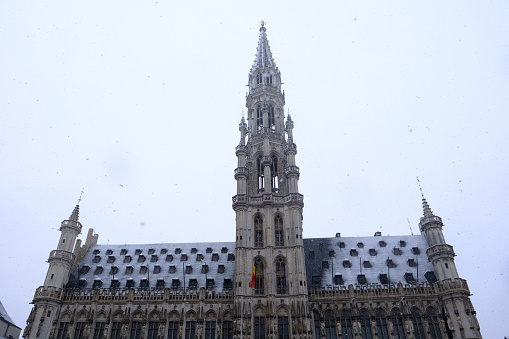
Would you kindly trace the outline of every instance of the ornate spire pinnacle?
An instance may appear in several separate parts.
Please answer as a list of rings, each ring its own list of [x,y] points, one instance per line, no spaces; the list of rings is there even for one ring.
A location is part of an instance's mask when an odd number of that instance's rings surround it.
[[[69,216],[69,220],[76,221],[78,221],[79,215],[79,205],[76,205],[70,217]]]
[[[422,198],[423,209],[424,217],[433,217],[434,215],[425,198],[423,194],[422,187],[421,187],[419,178],[417,176],[417,179],[418,183]]]
[[[256,54],[254,62],[250,72],[251,74],[257,69],[261,69],[271,67],[277,67],[272,57],[272,53],[271,53],[266,34],[265,22],[261,20],[261,26],[259,30],[260,32],[259,40]]]

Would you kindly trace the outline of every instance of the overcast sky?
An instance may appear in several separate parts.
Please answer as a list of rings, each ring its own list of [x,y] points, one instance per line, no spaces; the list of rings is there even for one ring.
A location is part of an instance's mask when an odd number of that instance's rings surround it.
[[[372,236],[376,230],[388,235],[416,234],[422,210],[417,175],[433,212],[443,218],[446,241],[454,247],[460,277],[467,279],[484,338],[498,338],[509,335],[509,234],[507,225],[508,193],[509,3],[505,1],[363,1],[361,5],[339,1],[326,1],[311,5],[305,2],[113,1],[13,1],[0,3],[0,244],[3,257],[0,299],[18,326],[25,327],[34,290],[44,282],[49,252],[57,246],[60,222],[69,217],[83,188],[80,218],[85,230],[95,228],[101,244],[221,241],[234,241],[236,223],[230,200],[237,190],[232,170],[236,167],[235,147],[239,140],[238,124],[245,108],[246,77],[254,59],[261,20],[265,20],[273,57],[282,74],[288,108],[295,123],[294,140],[298,146],[297,163],[301,170],[300,191],[305,196],[304,237],[357,236]]]

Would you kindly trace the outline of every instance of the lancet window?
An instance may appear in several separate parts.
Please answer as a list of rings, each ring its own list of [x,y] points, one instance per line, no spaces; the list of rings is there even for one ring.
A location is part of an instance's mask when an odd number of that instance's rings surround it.
[[[350,314],[347,312],[343,312],[340,319],[341,325],[342,337],[345,339],[353,339],[354,337],[353,338],[352,320]]]
[[[399,310],[395,309],[392,313],[392,320],[394,332],[394,338],[397,339],[406,339],[406,337],[403,324],[403,319],[401,314]]]
[[[432,339],[442,339],[442,337],[439,324],[438,319],[435,312],[431,307],[427,311],[426,316],[430,333]]]
[[[326,339],[333,339],[337,338],[336,329],[336,324],[334,316],[332,312],[333,311],[327,311],[325,315],[325,334]]]
[[[372,331],[371,328],[371,324],[369,316],[366,310],[363,310],[359,319],[361,327],[361,334],[363,339],[373,339]]]
[[[284,246],[284,241],[283,222],[283,218],[279,215],[277,215],[274,219],[275,240],[275,246]]]
[[[263,220],[261,216],[257,214],[254,219],[254,247],[263,247]]]
[[[272,191],[277,193],[279,189],[278,184],[279,184],[278,171],[278,159],[277,157],[273,155],[271,158],[271,185]]]
[[[255,295],[260,295],[264,293],[264,266],[263,261],[261,257],[259,257],[255,259],[255,287],[254,285],[255,291]]]
[[[418,309],[417,308],[413,308],[411,312],[411,318],[414,328],[414,335],[415,339],[425,339],[426,337],[424,331],[423,323],[422,320],[421,315]]]
[[[264,188],[264,172],[263,157],[261,156],[260,155],[257,159],[256,163],[257,169],[258,187],[258,191],[259,193],[263,192]]]
[[[256,77],[257,79],[257,85],[262,84],[262,78],[263,80],[262,75],[261,73],[258,73]]]
[[[285,262],[283,257],[278,257],[276,260],[276,286],[277,294],[286,294],[287,292],[286,279],[286,271]]]
[[[276,129],[275,128],[275,122],[274,107],[271,105],[269,105],[268,114],[268,127],[272,130]]]
[[[388,329],[386,317],[383,311],[379,310],[376,315],[376,326],[378,334],[378,338],[383,339],[389,339]]]
[[[258,106],[256,112],[256,122],[257,130],[260,131],[263,129],[263,114],[261,106]]]

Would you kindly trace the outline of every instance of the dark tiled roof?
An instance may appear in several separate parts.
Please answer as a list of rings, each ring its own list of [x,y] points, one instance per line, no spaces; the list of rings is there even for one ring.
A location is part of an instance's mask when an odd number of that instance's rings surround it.
[[[424,275],[428,272],[434,272],[433,266],[428,260],[426,253],[428,245],[423,235],[411,235],[409,236],[387,236],[316,238],[304,239],[304,245],[306,260],[306,266],[308,286],[324,287],[333,285],[333,277],[337,275],[336,282],[341,281],[343,285],[374,284],[381,284],[380,275],[384,274],[390,276],[390,283],[396,283],[400,282],[404,284],[411,283],[413,277],[415,281],[420,283],[429,282]],[[394,264],[392,268],[388,268],[388,260]]]
[[[185,283],[187,288],[191,279],[195,279],[197,289],[206,286],[206,278],[214,285],[208,288],[215,291],[222,291],[227,278],[233,284],[234,279],[235,253],[235,243],[216,242],[218,243],[200,243],[125,245],[95,245],[90,248],[74,273],[72,283],[74,287],[79,286],[85,289],[90,289],[95,287],[110,288],[113,279],[119,282],[114,282],[115,288],[126,288],[128,282],[132,287],[171,288],[175,280],[179,280],[180,287],[184,287],[184,271],[189,272],[185,274]],[[207,247],[213,250],[207,251]]]

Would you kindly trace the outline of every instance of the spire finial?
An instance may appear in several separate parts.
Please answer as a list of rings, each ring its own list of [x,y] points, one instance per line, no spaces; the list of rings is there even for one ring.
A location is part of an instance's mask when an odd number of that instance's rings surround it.
[[[417,179],[421,193],[422,199],[423,208],[424,216],[427,217],[433,217],[434,215],[425,198],[423,194],[422,187],[421,187],[419,178],[417,176]]]
[[[265,27],[266,23],[264,20],[260,20],[262,21],[259,23],[261,23],[261,27]]]
[[[78,201],[78,206],[82,198],[82,196],[84,193],[84,188],[83,188],[80,194]]]

